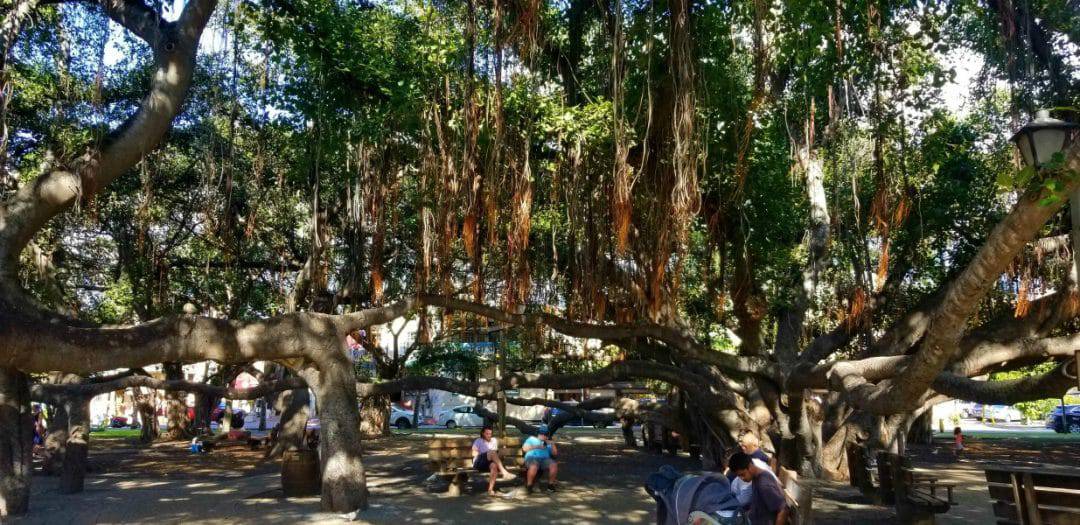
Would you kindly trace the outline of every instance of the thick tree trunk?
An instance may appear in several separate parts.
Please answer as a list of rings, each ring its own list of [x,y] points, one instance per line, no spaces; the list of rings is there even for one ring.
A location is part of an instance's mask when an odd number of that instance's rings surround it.
[[[64,460],[68,438],[68,417],[66,408],[64,403],[59,403],[51,406],[50,416],[47,427],[47,433],[45,439],[45,455],[43,465],[43,470],[50,475],[56,475],[60,474]]]
[[[154,403],[155,392],[141,393],[141,387],[133,389],[137,411],[139,416],[141,426],[140,441],[144,443],[150,443],[154,441],[159,437],[160,431],[156,417],[155,401]]]
[[[276,440],[273,448],[268,451],[266,457],[277,457],[287,450],[300,450],[306,448],[305,439],[306,424],[309,417],[309,407],[310,395],[308,389],[295,389],[278,396],[276,407],[282,414],[276,432]]]
[[[803,396],[789,393],[788,402],[788,421],[790,428],[790,438],[783,443],[781,448],[784,452],[781,456],[781,464],[798,472],[800,476],[816,478],[822,476],[821,437],[821,427],[822,423],[821,410],[816,401]],[[802,394],[808,393],[804,390]]]
[[[66,396],[63,396],[47,400],[50,406],[50,410],[44,445],[44,457],[43,470],[51,475],[57,475],[61,473],[66,451],[67,443],[69,439],[68,400]],[[78,384],[82,381],[82,377],[72,374],[55,373],[50,375],[49,383],[68,385]]]
[[[85,397],[73,397],[64,405],[68,416],[68,438],[61,473],[60,492],[64,494],[83,492],[88,457],[90,424],[90,399]]]
[[[166,393],[166,406],[165,410],[166,420],[166,432],[161,436],[166,441],[187,440],[191,435],[191,424],[188,419],[187,414],[186,392],[170,391]],[[165,372],[166,380],[183,380],[183,369],[180,363],[169,363],[162,366]]]
[[[368,498],[364,468],[361,459],[362,452],[359,428],[355,379],[351,365],[343,354],[337,359],[328,359],[320,365],[321,370],[306,369],[303,376],[316,392],[321,425],[320,434],[320,458],[322,473],[322,508],[327,511],[344,512],[367,508]]]
[[[26,374],[13,369],[0,369],[0,518],[6,518],[25,514],[28,508],[32,467],[33,423],[30,409],[29,378]]]
[[[389,420],[390,406],[390,397],[386,395],[377,395],[366,398],[360,411],[361,422],[359,426],[364,437],[376,437],[390,434],[390,424]]]
[[[830,436],[822,447],[821,458],[823,474],[826,479],[841,481],[849,479],[846,451],[848,443],[864,443],[871,447],[870,440],[874,418],[867,413],[859,411],[849,415],[843,423]]]
[[[916,418],[912,423],[908,432],[907,439],[908,443],[931,444],[933,437],[933,428],[932,413],[928,410]]]
[[[194,419],[192,423],[192,427],[193,433],[201,433],[210,428],[210,423],[211,415],[216,398],[208,394],[200,392],[196,392],[195,397]]]

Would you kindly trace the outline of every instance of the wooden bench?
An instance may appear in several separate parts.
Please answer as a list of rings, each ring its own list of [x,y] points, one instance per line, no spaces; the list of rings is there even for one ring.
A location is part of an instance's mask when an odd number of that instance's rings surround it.
[[[797,472],[779,466],[777,476],[788,500],[789,516],[788,524],[793,525],[804,525],[812,523],[813,485],[804,481],[799,481]]]
[[[272,434],[268,433],[264,435],[250,435],[247,440],[247,444],[251,450],[256,450],[270,445],[274,442]]]
[[[881,500],[895,505],[898,518],[902,523],[923,524],[934,524],[936,514],[947,512],[953,504],[952,491],[955,485],[950,483],[940,483],[937,478],[918,475],[910,466],[907,460],[896,454],[882,452],[877,455]],[[936,494],[939,488],[947,490],[947,499],[942,499]]]
[[[994,513],[999,525],[1080,525],[1080,469],[1052,468],[1016,467],[991,465],[984,468]]]
[[[876,470],[876,463],[868,452],[865,446],[855,443],[849,443],[846,448],[846,457],[848,464],[850,486],[858,488],[866,496],[878,500],[878,488],[875,482]]]
[[[434,474],[450,481],[448,496],[461,496],[471,474],[488,474],[487,472],[479,473],[473,466],[472,444],[476,437],[456,437],[454,438],[437,438],[430,441],[428,449],[429,467]],[[524,462],[522,451],[522,439],[518,437],[507,437],[498,439],[499,448],[498,452],[503,464],[508,470],[515,469],[521,470]]]

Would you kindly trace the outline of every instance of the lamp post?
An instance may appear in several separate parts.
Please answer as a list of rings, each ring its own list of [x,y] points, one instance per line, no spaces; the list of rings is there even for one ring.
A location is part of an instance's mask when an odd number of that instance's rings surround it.
[[[1073,130],[1080,127],[1079,125],[1050,117],[1048,109],[1041,109],[1036,112],[1036,118],[1024,126],[1012,136],[1011,140],[1017,145],[1025,164],[1037,170],[1053,159],[1054,155],[1062,151],[1068,146]],[[1071,235],[1072,250],[1074,255],[1073,282],[1080,283],[1080,186],[1069,195],[1072,226]]]

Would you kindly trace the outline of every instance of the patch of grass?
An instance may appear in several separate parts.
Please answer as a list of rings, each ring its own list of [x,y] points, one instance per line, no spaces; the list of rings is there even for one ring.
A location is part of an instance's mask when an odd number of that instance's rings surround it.
[[[142,430],[125,428],[121,429],[105,428],[93,428],[91,431],[91,439],[122,439],[139,438]]]
[[[1009,440],[1021,442],[1044,443],[1080,443],[1080,434],[1069,434],[1049,432],[1014,431],[964,431],[965,440],[971,438],[988,441],[997,440]],[[935,438],[952,440],[952,432],[943,433],[935,432]]]

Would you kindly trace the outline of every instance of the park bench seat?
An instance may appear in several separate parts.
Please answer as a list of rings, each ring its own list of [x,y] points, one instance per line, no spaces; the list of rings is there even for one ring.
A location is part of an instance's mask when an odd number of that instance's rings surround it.
[[[934,524],[934,516],[948,511],[954,503],[951,492],[956,485],[949,483],[941,483],[935,477],[921,476],[912,469],[905,458],[895,454],[880,452],[877,457],[877,463],[880,487],[880,499],[896,506],[898,516],[903,523],[924,524]],[[946,500],[939,497],[937,493],[938,487],[947,491]]]
[[[777,477],[785,493],[790,514],[789,525],[803,525],[812,523],[813,482],[800,481],[797,472],[778,466]]]
[[[948,511],[950,507],[949,502],[941,499],[921,490],[913,489],[908,492],[906,496],[908,502],[913,505],[919,507],[924,507],[929,511],[935,513],[943,513]]]
[[[878,499],[878,488],[875,479],[877,467],[866,447],[857,443],[848,443],[846,450],[846,456],[849,473],[849,479],[850,485],[857,488],[866,496]]]
[[[462,494],[465,485],[471,475],[480,473],[473,466],[472,443],[477,437],[436,438],[430,441],[428,448],[428,459],[429,469],[437,476],[451,480],[448,492],[449,496],[458,496]],[[521,469],[524,462],[522,451],[522,439],[518,437],[498,438],[499,446],[498,453],[504,465],[508,470]]]
[[[996,466],[990,465],[984,468],[994,513],[999,525],[1080,525],[1080,469]]]
[[[247,444],[251,450],[256,450],[265,446],[269,446],[273,441],[271,434],[269,432],[264,434],[252,434],[247,437]]]

